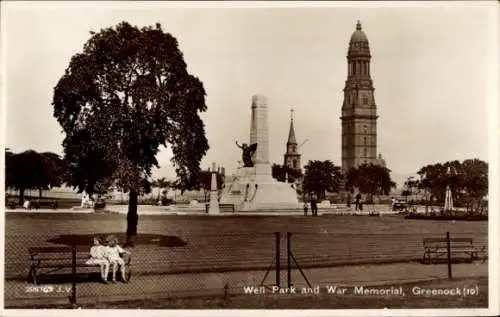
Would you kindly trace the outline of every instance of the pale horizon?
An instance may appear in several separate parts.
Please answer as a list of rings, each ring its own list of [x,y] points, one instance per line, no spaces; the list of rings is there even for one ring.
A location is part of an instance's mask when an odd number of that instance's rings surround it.
[[[489,66],[496,56],[495,46],[490,44],[496,24],[494,6],[483,4],[451,4],[438,6],[386,7],[382,5],[368,8],[362,6],[322,8],[166,8],[155,2],[132,11],[136,4],[124,2],[118,7],[87,3],[31,5],[8,2],[2,7],[7,8],[4,35],[6,70],[6,146],[16,153],[29,149],[63,154],[61,128],[52,114],[52,91],[69,63],[70,57],[82,50],[91,30],[96,31],[126,21],[139,27],[161,23],[163,30],[176,37],[190,73],[200,78],[205,86],[208,111],[202,114],[210,148],[200,165],[205,170],[214,162],[225,167],[227,174],[233,174],[241,153],[234,143],[248,142],[250,127],[250,108],[252,95],[263,94],[268,98],[270,133],[270,163],[282,164],[289,127],[290,109],[294,108],[294,125],[298,144],[308,140],[300,149],[303,167],[309,160],[329,160],[341,166],[341,124],[340,120],[344,83],[347,78],[346,56],[349,39],[359,19],[368,38],[372,57],[371,70],[377,107],[377,149],[395,175],[415,174],[419,168],[427,164],[476,158],[489,162],[488,141],[488,92],[490,73],[497,71]],[[169,151],[163,149],[157,157],[161,167],[152,177],[174,177]]]

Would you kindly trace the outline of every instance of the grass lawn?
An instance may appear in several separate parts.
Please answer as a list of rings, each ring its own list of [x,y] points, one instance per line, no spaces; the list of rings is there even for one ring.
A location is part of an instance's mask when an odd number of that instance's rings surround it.
[[[221,270],[266,268],[276,255],[274,231],[281,232],[282,260],[285,256],[286,232],[292,232],[291,247],[295,257],[303,266],[326,265],[356,263],[376,263],[396,261],[418,261],[422,256],[422,238],[432,236],[444,237],[447,230],[454,236],[471,236],[478,245],[487,244],[487,222],[455,222],[407,220],[401,217],[361,217],[343,216],[333,217],[271,216],[238,216],[220,217],[198,216],[145,216],[140,216],[138,230],[138,244],[132,249],[134,274],[194,272],[208,269]],[[126,216],[109,214],[17,213],[6,213],[5,253],[5,278],[21,278],[27,276],[28,264],[27,248],[34,246],[47,246],[67,243],[69,234],[75,235],[81,248],[89,250],[93,236],[103,236],[114,233],[123,241],[126,224]]]

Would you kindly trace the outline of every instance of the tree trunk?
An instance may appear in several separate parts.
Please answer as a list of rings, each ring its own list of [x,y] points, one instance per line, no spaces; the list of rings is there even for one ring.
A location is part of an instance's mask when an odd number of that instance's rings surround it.
[[[24,193],[25,189],[24,188],[20,188],[22,189],[19,189],[19,204],[22,206],[24,203]]]
[[[138,214],[137,212],[138,194],[136,190],[132,189],[129,193],[129,200],[127,218],[127,230],[126,234],[127,238],[126,246],[134,246],[135,242],[135,238],[137,234]]]

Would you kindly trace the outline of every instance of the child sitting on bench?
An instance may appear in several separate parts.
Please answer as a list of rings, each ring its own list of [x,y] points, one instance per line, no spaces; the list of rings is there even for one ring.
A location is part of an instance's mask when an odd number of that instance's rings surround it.
[[[118,243],[118,239],[113,236],[108,236],[106,240],[107,244],[107,253],[106,251],[108,261],[113,265],[112,270],[112,282],[116,284],[116,272],[119,265],[121,272],[122,282],[127,283],[126,276],[125,267],[125,263],[122,257],[123,254],[130,254],[130,252],[122,248]]]
[[[86,262],[87,265],[98,265],[100,268],[102,282],[107,284],[107,279],[109,272],[110,262],[106,258],[106,253],[107,251],[105,246],[101,244],[100,238],[94,237],[93,241],[93,245],[90,250],[90,258]]]

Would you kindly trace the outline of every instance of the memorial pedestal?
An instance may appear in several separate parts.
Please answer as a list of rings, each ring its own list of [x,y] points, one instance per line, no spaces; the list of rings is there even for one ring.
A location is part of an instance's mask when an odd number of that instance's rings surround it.
[[[245,211],[285,209],[296,209],[300,207],[297,197],[296,191],[293,184],[289,183],[279,182],[272,178],[270,174],[260,173],[267,168],[256,166],[254,167],[245,167],[238,169],[235,179],[230,183],[227,183],[223,189],[220,204],[233,204],[236,211]]]

